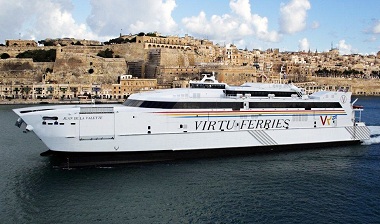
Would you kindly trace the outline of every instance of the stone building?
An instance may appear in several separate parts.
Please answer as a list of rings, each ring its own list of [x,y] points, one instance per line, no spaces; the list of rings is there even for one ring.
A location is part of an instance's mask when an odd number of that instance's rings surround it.
[[[155,33],[155,36],[136,36],[136,43],[143,43],[145,49],[154,48],[180,49],[184,50],[188,49],[190,50],[196,48],[201,45],[206,44],[212,45],[212,42],[206,40],[202,40],[196,39],[186,34],[185,37],[171,36],[165,37],[161,36],[157,33]]]
[[[143,91],[148,91],[152,90],[157,89],[157,80],[155,79],[140,79],[134,78],[130,75],[122,75],[120,78],[120,82],[117,84],[113,84],[112,87],[112,93],[113,99],[126,99],[130,94],[135,93]]]
[[[226,83],[230,85],[240,85],[247,82],[263,82],[267,81],[265,79],[256,68],[257,67],[245,66],[229,66],[223,65],[215,68],[213,71],[216,75],[218,81]]]
[[[37,43],[33,40],[6,40],[6,46],[9,47],[37,47]]]

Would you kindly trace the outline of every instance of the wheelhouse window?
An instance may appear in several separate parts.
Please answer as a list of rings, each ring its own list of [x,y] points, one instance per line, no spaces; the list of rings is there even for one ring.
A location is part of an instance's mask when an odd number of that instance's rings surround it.
[[[293,94],[297,94],[297,92],[293,91],[248,91],[230,90],[224,90],[224,93],[228,96],[236,96],[239,94],[244,95],[249,94],[253,97],[266,97],[270,94],[273,94],[278,97],[292,97]]]
[[[190,87],[193,88],[204,88],[219,89],[225,89],[225,84],[217,84],[211,83],[213,84],[201,83],[190,83]]]
[[[311,110],[311,108],[342,108],[342,107],[339,102],[250,102],[249,105],[250,108],[305,108],[305,110]]]
[[[153,101],[144,101],[127,99],[123,104],[123,105],[133,107],[155,108],[170,109],[216,109],[214,108],[223,109],[229,109],[238,110],[243,107],[243,103],[241,102],[175,102]]]

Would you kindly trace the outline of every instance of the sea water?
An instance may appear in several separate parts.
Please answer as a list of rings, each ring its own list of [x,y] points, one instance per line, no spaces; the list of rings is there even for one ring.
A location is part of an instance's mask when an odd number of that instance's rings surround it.
[[[371,139],[360,145],[317,149],[311,148],[296,151],[265,153],[256,155],[226,158],[202,159],[144,164],[125,165],[116,167],[108,166],[93,168],[69,169],[55,169],[51,167],[47,158],[38,155],[48,149],[33,133],[24,134],[21,129],[14,126],[17,117],[10,109],[20,106],[0,106],[0,223],[380,223],[380,98],[372,97],[360,97],[357,103],[366,107],[361,117],[371,129]]]

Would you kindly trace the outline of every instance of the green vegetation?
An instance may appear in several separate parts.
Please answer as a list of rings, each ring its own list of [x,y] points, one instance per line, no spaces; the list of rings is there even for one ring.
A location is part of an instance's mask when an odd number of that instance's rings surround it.
[[[152,33],[150,32],[145,35],[146,36],[157,37],[156,33]]]
[[[54,41],[52,40],[42,40],[38,41],[38,43],[43,45],[46,46],[55,46]]]
[[[21,89],[21,93],[24,94],[28,95],[32,89],[30,88],[32,87],[27,86],[23,87],[22,85]]]
[[[135,43],[136,41],[136,37],[135,37],[131,39],[125,39],[118,37],[119,38],[112,39],[106,42],[103,43],[106,45],[116,44],[131,43]]]
[[[380,71],[372,71],[371,73],[371,77],[376,77],[380,79]]]
[[[10,58],[10,55],[6,53],[4,53],[0,55],[1,60],[2,59],[5,59]]]
[[[323,68],[324,69],[319,69],[314,72],[318,77],[333,77],[352,78],[368,78],[368,74],[367,76],[363,71],[359,71],[354,69],[346,69],[343,71],[340,70]],[[379,73],[380,73],[379,71],[372,71],[370,75],[369,73],[369,77],[380,77]]]
[[[32,58],[33,60],[33,62],[54,62],[56,58],[56,50],[54,49],[50,49],[52,50],[29,50],[24,52],[17,55],[16,58]]]
[[[134,37],[130,39],[125,39],[121,37],[115,38],[116,39],[111,39],[108,41],[104,42],[105,45],[117,44],[130,43],[135,43],[136,41],[136,36],[145,36],[156,37],[160,37],[155,33],[151,32],[147,33],[141,32],[137,34],[135,34],[135,37]],[[164,36],[159,36],[162,37]]]
[[[105,51],[100,51],[97,55],[97,56],[105,58],[113,58],[113,53],[115,53],[111,50],[107,48]]]

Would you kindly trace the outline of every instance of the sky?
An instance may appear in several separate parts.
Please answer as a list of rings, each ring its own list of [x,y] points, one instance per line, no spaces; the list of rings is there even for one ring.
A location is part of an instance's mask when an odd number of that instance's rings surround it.
[[[376,54],[380,49],[380,0],[226,0],[11,0],[0,0],[0,44],[9,39],[23,39],[39,41],[48,38],[59,38],[68,37],[72,38],[96,40],[104,42],[117,37],[121,34],[136,34],[142,32],[157,32],[165,36],[177,35],[181,37],[187,34],[198,39],[208,39],[219,45],[235,44],[239,49],[256,49],[265,50],[271,48],[278,48],[281,52],[288,51],[313,51],[324,52],[337,47],[341,54]]]

